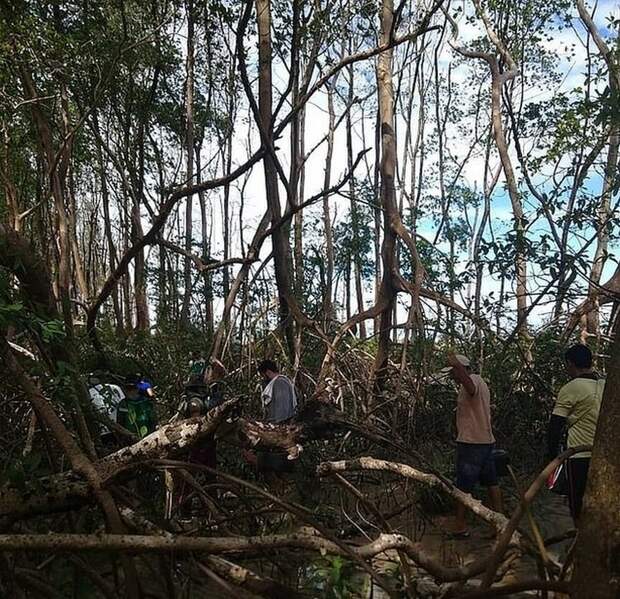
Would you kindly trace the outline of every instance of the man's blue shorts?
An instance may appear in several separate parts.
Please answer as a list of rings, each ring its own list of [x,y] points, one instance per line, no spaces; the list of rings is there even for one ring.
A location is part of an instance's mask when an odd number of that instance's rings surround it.
[[[479,482],[484,486],[493,486],[498,484],[495,462],[493,456],[494,444],[474,444],[457,442],[456,465],[456,485],[460,490],[470,493]]]

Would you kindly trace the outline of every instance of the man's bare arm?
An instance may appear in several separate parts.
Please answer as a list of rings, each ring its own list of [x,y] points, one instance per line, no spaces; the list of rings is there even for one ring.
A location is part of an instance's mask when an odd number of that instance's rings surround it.
[[[473,396],[476,391],[476,387],[467,370],[459,361],[454,353],[449,353],[447,359],[448,363],[453,369],[454,376],[455,380],[463,386],[469,395]]]

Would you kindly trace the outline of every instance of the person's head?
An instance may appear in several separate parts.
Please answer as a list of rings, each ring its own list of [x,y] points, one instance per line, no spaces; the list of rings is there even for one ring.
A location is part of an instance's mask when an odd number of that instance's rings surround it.
[[[468,372],[472,371],[471,370],[471,361],[464,355],[460,354],[456,354],[455,357],[461,365],[463,365]],[[440,371],[454,380],[455,380],[454,367],[452,366],[447,366]]]
[[[586,345],[580,344],[576,344],[571,347],[565,352],[564,357],[566,364],[566,368],[569,376],[574,377],[581,373],[591,371],[593,359],[591,350]]]
[[[276,377],[279,373],[279,369],[276,363],[271,360],[267,359],[262,361],[258,364],[258,371],[265,380],[271,380]]]
[[[187,416],[191,418],[201,416],[203,412],[204,403],[198,398],[195,397],[190,399],[187,405]]]
[[[138,375],[130,375],[125,378],[124,389],[125,394],[128,398],[135,399],[141,396],[153,397],[154,393],[152,383],[147,379]]]
[[[139,377],[136,375],[128,375],[123,382],[123,390],[127,398],[133,399],[137,398],[139,394],[138,387]]]
[[[226,369],[222,362],[214,358],[211,360],[209,365],[207,369],[205,379],[207,383],[213,383],[222,380],[226,375]]]

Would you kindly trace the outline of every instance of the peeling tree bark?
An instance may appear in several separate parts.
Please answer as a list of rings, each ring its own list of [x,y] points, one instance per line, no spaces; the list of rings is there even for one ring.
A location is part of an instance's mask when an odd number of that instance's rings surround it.
[[[395,189],[396,143],[394,128],[394,95],[392,79],[392,49],[381,53],[377,60],[377,75],[379,106],[379,117],[381,132],[381,173],[380,202],[383,209],[384,238],[381,251],[383,275],[376,303],[382,305],[379,321],[379,331],[374,331],[378,339],[378,346],[374,364],[375,390],[382,391],[387,371],[394,310],[397,292],[392,279],[398,268],[396,252],[397,237],[392,225],[394,219],[399,217]],[[383,0],[380,11],[381,27],[381,44],[388,44],[392,36],[393,14],[393,0]]]
[[[583,513],[579,522],[572,597],[576,599],[616,599],[620,594],[620,438],[618,431],[620,421],[620,319],[616,319],[614,334],[607,371],[608,375],[600,411],[590,466]]]
[[[527,342],[527,316],[528,312],[527,293],[526,222],[521,198],[514,170],[510,156],[502,119],[502,90],[505,83],[518,75],[518,68],[512,57],[498,36],[478,0],[474,0],[477,14],[483,22],[488,38],[505,65],[501,67],[499,57],[494,53],[468,50],[464,48],[456,47],[455,49],[464,56],[483,60],[488,64],[491,76],[491,117],[493,137],[499,154],[506,181],[513,214],[513,226],[515,233],[515,255],[516,289],[518,331],[521,339]]]
[[[329,330],[334,319],[333,294],[334,265],[335,259],[331,213],[329,202],[329,197],[326,192],[323,198],[323,226],[325,237],[325,283],[323,293],[323,316],[325,329]],[[335,83],[329,83],[327,90],[327,97],[329,120],[329,127],[327,139],[327,151],[323,187],[325,192],[330,186],[334,144],[335,118],[334,101]]]
[[[620,141],[620,130],[616,122],[612,123],[608,140],[609,144],[603,179],[603,184],[597,214],[596,224],[597,228],[597,244],[592,264],[588,292],[588,299],[593,303],[593,308],[586,316],[587,334],[600,336],[599,308],[598,299],[600,282],[603,269],[608,256],[611,210],[611,200],[617,176]],[[582,0],[577,0],[577,7],[581,19],[596,45],[608,68],[608,81],[611,94],[611,98],[616,98],[620,90],[620,63],[618,59],[618,52],[620,48],[620,37],[616,36],[615,44],[616,48],[612,50],[601,36]]]

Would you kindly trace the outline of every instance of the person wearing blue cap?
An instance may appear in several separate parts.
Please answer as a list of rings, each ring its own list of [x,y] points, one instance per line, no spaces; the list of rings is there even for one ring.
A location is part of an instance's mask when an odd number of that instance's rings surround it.
[[[125,379],[125,400],[118,406],[118,423],[131,432],[137,435],[140,440],[154,431],[157,425],[157,418],[154,399],[154,393],[153,386],[150,380],[144,377],[136,376],[131,375]]]

